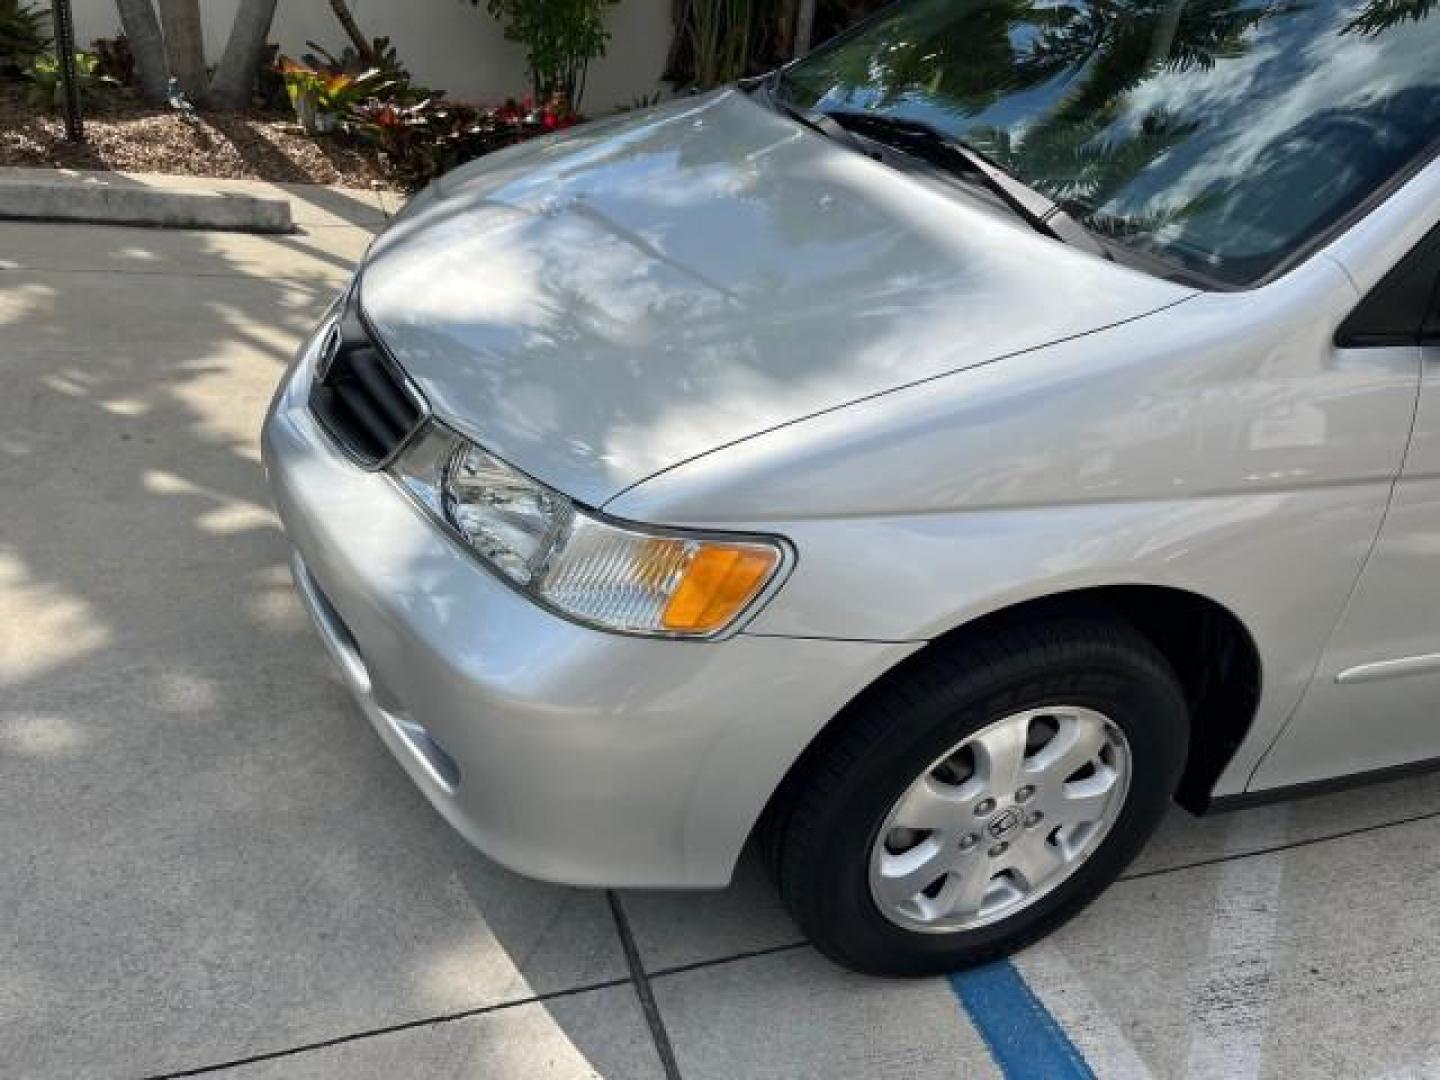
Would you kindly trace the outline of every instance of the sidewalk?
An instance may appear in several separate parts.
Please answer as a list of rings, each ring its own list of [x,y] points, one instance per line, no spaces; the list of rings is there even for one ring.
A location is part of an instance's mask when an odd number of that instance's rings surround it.
[[[404,200],[400,193],[382,190],[360,191],[338,187],[171,175],[25,167],[0,167],[0,219],[223,230],[268,234],[290,233],[296,224],[317,224],[338,217],[351,224],[369,225],[393,213]]]

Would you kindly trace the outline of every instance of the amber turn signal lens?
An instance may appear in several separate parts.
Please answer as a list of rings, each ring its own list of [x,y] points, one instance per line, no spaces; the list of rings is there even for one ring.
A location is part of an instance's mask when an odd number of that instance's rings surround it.
[[[756,545],[734,545],[706,543],[690,560],[683,577],[664,610],[662,624],[667,631],[697,634],[709,633],[726,625],[762,590],[778,566],[781,557],[776,550]]]

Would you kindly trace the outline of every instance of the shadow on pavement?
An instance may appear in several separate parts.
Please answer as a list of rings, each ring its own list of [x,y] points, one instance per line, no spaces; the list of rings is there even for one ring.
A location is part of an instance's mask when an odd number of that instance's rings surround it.
[[[0,1059],[22,1076],[142,1075],[202,1066],[374,1028],[620,979],[627,974],[602,894],[542,886],[510,875],[465,846],[416,793],[342,691],[293,593],[286,567],[287,545],[270,510],[256,439],[263,409],[295,346],[333,296],[368,238],[353,228],[317,227],[300,241],[275,243],[273,271],[260,274],[233,253],[256,240],[206,233],[0,225],[0,661],[0,908],[8,915],[0,946]],[[596,1072],[644,1030],[613,1032],[590,1020],[564,1034]],[[60,230],[84,230],[64,269],[27,269]],[[374,209],[325,191],[320,209],[342,215]]]

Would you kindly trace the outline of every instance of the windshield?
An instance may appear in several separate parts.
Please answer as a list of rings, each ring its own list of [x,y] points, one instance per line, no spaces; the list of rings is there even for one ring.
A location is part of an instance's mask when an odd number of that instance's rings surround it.
[[[1078,0],[1068,3],[1020,0],[909,0],[786,70],[779,92],[798,107],[820,110],[863,110],[920,121],[985,153],[1020,180],[1051,197],[1096,233],[1222,282],[1243,286],[1262,278],[1363,202],[1440,139],[1440,4],[1435,0],[1274,0]]]

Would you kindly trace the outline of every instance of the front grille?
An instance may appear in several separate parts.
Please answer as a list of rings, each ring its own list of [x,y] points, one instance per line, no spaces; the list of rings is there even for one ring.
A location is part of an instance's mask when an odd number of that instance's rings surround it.
[[[322,345],[309,398],[310,410],[335,440],[360,464],[373,469],[386,462],[419,426],[426,412],[422,398],[369,332],[352,297],[344,313]]]

